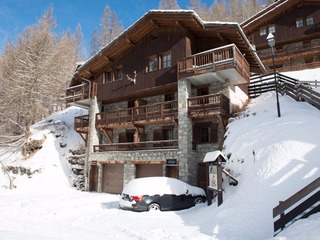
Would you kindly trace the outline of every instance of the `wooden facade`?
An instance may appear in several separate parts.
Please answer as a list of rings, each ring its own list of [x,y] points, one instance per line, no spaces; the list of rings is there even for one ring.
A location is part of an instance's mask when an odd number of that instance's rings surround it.
[[[267,43],[266,38],[269,33],[273,34],[275,38],[275,64],[277,69],[284,70],[299,70],[308,67],[318,67],[320,64],[320,2],[317,0],[279,0],[274,3],[242,23],[241,26],[252,44],[254,45],[260,57],[267,69],[273,68],[271,50]]]
[[[103,185],[108,174],[103,172],[111,168],[103,164],[125,164],[124,171],[134,175],[118,175],[124,184],[130,178],[158,174],[179,177],[194,185],[198,175],[190,175],[188,171],[194,172],[207,149],[214,150],[221,147],[226,121],[233,108],[233,99],[229,98],[229,92],[243,91],[249,82],[251,72],[259,73],[266,70],[238,24],[234,23],[205,23],[192,11],[187,11],[150,11],[122,34],[85,63],[77,70],[66,93],[66,104],[85,106],[89,109],[89,115],[75,117],[75,130],[82,135],[87,145],[87,176],[86,189],[98,191],[114,192],[117,187],[109,189]],[[136,168],[132,169],[129,164],[133,164]],[[91,186],[90,181],[98,187]]]

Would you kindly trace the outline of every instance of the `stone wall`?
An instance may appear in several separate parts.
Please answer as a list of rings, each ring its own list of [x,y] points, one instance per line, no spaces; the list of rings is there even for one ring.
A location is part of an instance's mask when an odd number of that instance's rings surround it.
[[[124,185],[130,181],[130,180],[135,178],[135,164],[139,163],[144,164],[148,161],[148,164],[160,163],[162,164],[165,172],[165,164],[167,159],[177,159],[179,162],[180,155],[180,151],[176,149],[176,150],[169,149],[167,150],[155,150],[133,151],[121,151],[99,152],[91,154],[91,161],[96,161],[100,164],[110,164],[119,163],[124,164]]]

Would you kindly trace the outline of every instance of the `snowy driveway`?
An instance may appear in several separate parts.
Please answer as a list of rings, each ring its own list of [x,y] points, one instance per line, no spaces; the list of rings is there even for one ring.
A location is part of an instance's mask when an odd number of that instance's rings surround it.
[[[61,239],[76,240],[127,239],[212,239],[209,229],[201,229],[197,224],[197,218],[202,210],[208,206],[204,203],[190,209],[172,212],[149,212],[139,213],[118,209],[118,203],[119,195],[104,194],[80,192],[75,190],[66,188],[64,191],[53,193],[49,191],[35,192],[29,192],[17,189],[13,191],[0,192],[0,196],[1,200],[0,205],[0,239],[8,239],[13,240],[22,239],[26,240]]]

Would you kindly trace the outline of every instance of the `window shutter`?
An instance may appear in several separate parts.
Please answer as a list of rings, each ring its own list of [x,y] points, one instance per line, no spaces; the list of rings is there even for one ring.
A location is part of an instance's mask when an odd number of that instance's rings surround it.
[[[211,135],[210,137],[211,143],[214,143],[218,141],[218,124],[216,123],[212,123],[210,127]]]
[[[192,139],[193,143],[198,144],[199,142],[199,136],[200,138],[199,133],[199,126],[198,124],[194,124],[193,127],[193,137]]]
[[[153,139],[154,141],[163,140],[162,131],[162,129],[155,129],[153,132]]]
[[[119,143],[121,143],[127,142],[126,136],[126,132],[123,132],[119,133],[119,141],[118,139]]]

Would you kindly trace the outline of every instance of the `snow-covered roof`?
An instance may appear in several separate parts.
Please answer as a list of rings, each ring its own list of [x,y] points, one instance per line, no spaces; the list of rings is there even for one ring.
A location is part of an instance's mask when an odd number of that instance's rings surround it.
[[[227,160],[223,153],[221,151],[217,150],[218,151],[208,152],[207,152],[204,158],[203,162],[210,162],[215,161],[220,155],[223,159],[223,161],[226,161]]]
[[[250,65],[255,65],[262,70],[264,70],[264,67],[259,58],[256,54],[245,34],[243,32],[239,24],[234,22],[225,22],[215,21],[211,22],[207,21],[203,21],[195,11],[191,10],[150,10],[129,27],[121,34],[84,63],[80,68],[79,66],[77,73],[81,75],[81,73],[86,74],[91,71],[94,71],[99,61],[100,66],[105,60],[106,54],[108,51],[108,55],[112,55],[113,49],[123,46],[129,42],[139,40],[139,37],[134,34],[137,32],[134,28],[139,27],[139,29],[143,28],[148,29],[147,25],[152,23],[146,18],[150,17],[150,19],[156,19],[155,24],[162,21],[160,20],[165,16],[157,16],[157,14],[177,14],[176,19],[180,19],[178,14],[188,14],[187,18],[183,19],[193,25],[194,28],[202,29],[206,29],[214,31],[216,27],[220,29],[225,27],[229,32],[233,32],[237,37],[232,37],[234,41],[239,41],[239,44],[242,44],[247,47],[249,51],[245,52],[248,57],[252,55],[252,57]],[[127,49],[125,46],[123,52]],[[145,32],[140,34],[146,34]],[[88,68],[90,71],[86,71]],[[233,29],[232,31],[229,29]],[[245,48],[241,50],[245,50]]]

